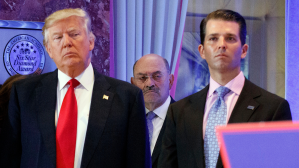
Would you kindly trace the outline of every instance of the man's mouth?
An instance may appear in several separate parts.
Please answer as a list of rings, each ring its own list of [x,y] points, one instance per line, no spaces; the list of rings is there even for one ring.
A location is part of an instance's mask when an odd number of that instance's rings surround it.
[[[227,57],[227,55],[223,53],[216,55],[216,57]]]
[[[76,55],[76,53],[72,52],[66,52],[68,53],[64,54],[64,57],[73,56],[71,55]]]
[[[151,90],[144,91],[144,94],[154,92],[154,93],[158,93],[158,91],[152,90]]]

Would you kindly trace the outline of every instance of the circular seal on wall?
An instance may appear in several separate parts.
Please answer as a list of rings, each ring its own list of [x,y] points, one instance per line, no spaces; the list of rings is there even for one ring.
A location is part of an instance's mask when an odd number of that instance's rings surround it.
[[[42,45],[37,39],[32,36],[24,34],[20,34],[12,38],[7,44],[4,50],[4,64],[7,71],[11,76],[17,74],[25,75],[34,74],[41,74],[42,70],[44,69],[45,63],[45,54],[44,49]]]

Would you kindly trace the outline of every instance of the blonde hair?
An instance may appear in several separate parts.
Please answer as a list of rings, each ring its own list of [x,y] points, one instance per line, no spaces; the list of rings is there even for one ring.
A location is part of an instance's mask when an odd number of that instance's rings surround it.
[[[84,21],[84,28],[86,29],[86,33],[90,36],[88,37],[95,40],[95,36],[92,31],[91,28],[91,21],[90,17],[87,12],[82,9],[78,8],[75,9],[71,8],[67,8],[69,9],[65,9],[57,11],[48,16],[45,20],[45,23],[42,29],[43,30],[42,33],[44,38],[43,41],[44,46],[46,46],[48,42],[48,28],[52,26],[54,23],[60,20],[67,18],[71,16],[76,16],[81,17]]]

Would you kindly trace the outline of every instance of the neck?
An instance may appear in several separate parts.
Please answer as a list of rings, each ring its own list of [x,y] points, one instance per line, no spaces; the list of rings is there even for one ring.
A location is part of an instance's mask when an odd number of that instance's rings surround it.
[[[145,107],[150,111],[153,111],[162,105],[163,104],[151,103],[153,102],[149,103],[145,103]]]
[[[237,76],[240,72],[240,68],[239,68],[235,70],[232,70],[224,72],[215,72],[210,70],[210,74],[213,80],[214,80],[218,83],[223,86],[225,85]]]
[[[61,72],[63,72],[67,75],[72,78],[74,78],[80,75],[84,70],[80,70],[76,69],[78,70],[67,69],[67,70]]]
[[[67,75],[72,78],[74,78],[78,76],[83,72],[84,72],[85,68],[86,70],[89,65],[88,63],[86,67],[86,65],[84,66],[75,66],[61,67],[60,70]]]
[[[149,111],[153,111],[163,105],[166,101],[168,97],[162,102],[145,102],[145,106]]]

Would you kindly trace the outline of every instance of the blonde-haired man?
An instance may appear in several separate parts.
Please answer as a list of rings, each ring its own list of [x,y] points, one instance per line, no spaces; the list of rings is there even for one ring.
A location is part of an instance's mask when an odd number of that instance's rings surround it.
[[[8,118],[3,130],[0,140],[0,167],[26,167],[35,168],[39,167],[46,168],[113,167],[128,167],[133,168],[150,167],[150,155],[146,125],[142,91],[128,83],[107,77],[97,73],[91,65],[91,52],[94,47],[95,38],[91,30],[91,22],[87,13],[81,9],[64,9],[51,14],[46,20],[43,28],[44,44],[49,55],[54,61],[58,70],[22,81],[15,84],[12,89]]]

